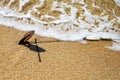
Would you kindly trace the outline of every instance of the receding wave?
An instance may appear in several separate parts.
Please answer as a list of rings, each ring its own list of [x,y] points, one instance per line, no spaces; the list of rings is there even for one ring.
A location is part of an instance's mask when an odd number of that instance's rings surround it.
[[[36,34],[44,36],[53,37],[62,40],[79,41],[85,39],[83,38],[92,39],[111,39],[115,41],[120,39],[120,1],[118,0],[104,0],[106,1],[96,0],[98,1],[93,0],[89,1],[90,0],[0,0],[0,24],[10,26],[8,27],[13,27],[17,29],[26,31],[31,30],[35,30],[36,32]]]

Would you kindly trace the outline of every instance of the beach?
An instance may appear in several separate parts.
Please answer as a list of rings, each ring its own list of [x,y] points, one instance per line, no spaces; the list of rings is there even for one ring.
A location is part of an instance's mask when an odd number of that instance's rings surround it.
[[[87,44],[83,44],[78,42],[57,42],[57,40],[52,38],[49,38],[35,35],[28,41],[32,42],[32,45],[35,45],[34,42],[35,37],[38,41],[38,45],[40,49],[41,48],[40,56],[41,58],[41,62],[38,61],[38,53],[35,51],[31,50],[27,47],[22,45],[18,45],[19,40],[21,39],[26,32],[20,31],[17,30],[12,28],[1,26],[0,27],[0,80],[119,80],[120,78],[120,52],[115,51],[105,48],[105,46],[109,46],[112,45],[112,41],[88,41],[88,43]],[[50,42],[51,41],[56,41],[54,42]],[[44,42],[44,41],[48,41],[48,42]]]

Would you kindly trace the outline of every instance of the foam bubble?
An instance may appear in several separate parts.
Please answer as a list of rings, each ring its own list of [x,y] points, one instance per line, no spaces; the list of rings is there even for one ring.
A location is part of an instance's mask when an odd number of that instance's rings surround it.
[[[114,0],[116,4],[120,7],[120,0]]]
[[[116,43],[114,42],[112,46],[107,46],[106,48],[117,51],[120,51],[120,43]]]

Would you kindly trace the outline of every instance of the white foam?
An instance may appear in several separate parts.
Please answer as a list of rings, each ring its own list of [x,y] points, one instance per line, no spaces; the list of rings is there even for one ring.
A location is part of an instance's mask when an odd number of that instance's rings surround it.
[[[106,48],[117,51],[120,51],[120,43],[118,43],[114,42],[112,46],[107,46]]]
[[[8,7],[4,7],[0,6],[0,24],[3,25],[7,25],[7,26],[15,28],[21,30],[25,31],[34,30],[36,34],[49,37],[53,37],[61,40],[70,41],[79,41],[83,43],[87,43],[86,42],[82,40],[86,37],[86,38],[95,40],[96,39],[98,40],[102,38],[105,39],[110,39],[114,40],[116,39],[120,39],[120,35],[119,33],[115,31],[116,30],[120,31],[120,29],[116,27],[119,27],[113,24],[120,21],[120,17],[115,14],[114,10],[113,9],[113,14],[115,17],[114,19],[110,20],[109,20],[107,15],[104,15],[104,11],[100,16],[96,15],[93,15],[87,8],[87,4],[83,1],[85,0],[72,0],[72,3],[79,2],[80,4],[84,4],[80,7],[84,10],[84,13],[79,15],[81,16],[77,18],[76,19],[78,9],[75,7],[69,4],[63,2],[59,2],[56,0],[53,2],[51,10],[56,10],[61,12],[59,18],[57,18],[53,16],[51,16],[46,13],[46,14],[41,16],[41,18],[37,18],[33,15],[30,13],[33,11],[37,12],[37,14],[41,14],[42,13],[38,12],[38,9],[36,8],[44,5],[44,0],[40,0],[40,3],[39,3],[35,5],[30,9],[28,10],[27,14],[22,13],[18,12],[15,10]],[[24,5],[28,2],[30,1],[28,0],[19,0],[20,2],[19,10],[21,10],[23,6]],[[43,21],[43,18],[53,19],[52,21],[46,22],[48,21]],[[65,10],[65,9],[69,8],[70,10],[69,16]],[[94,3],[93,4],[95,8],[99,8],[98,6],[94,4],[96,2],[93,0]],[[34,24],[30,24],[28,21],[28,19],[33,22],[34,22]],[[21,18],[23,20],[16,20],[17,18]],[[97,27],[95,24],[96,22],[99,23]],[[82,20],[83,16],[85,16],[85,20]],[[10,5],[14,0],[13,0],[8,4]],[[112,28],[114,27],[115,30],[110,29]],[[105,28],[108,31],[104,31]],[[77,27],[75,26],[76,24],[77,26]],[[46,24],[48,25],[43,25]]]
[[[93,0],[91,1],[93,1],[92,6],[95,8],[101,8],[99,6],[95,5],[95,1]]]
[[[85,4],[84,0],[71,0],[72,3],[79,3],[83,5],[84,4]]]
[[[8,5],[9,6],[15,1],[13,0],[11,0]]]
[[[19,10],[22,10],[23,6],[28,2],[30,1],[28,0],[19,0]]]
[[[114,0],[116,4],[120,7],[120,0]]]

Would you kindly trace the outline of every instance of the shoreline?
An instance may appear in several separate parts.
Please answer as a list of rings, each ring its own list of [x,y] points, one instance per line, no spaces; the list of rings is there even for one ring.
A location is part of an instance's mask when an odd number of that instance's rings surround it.
[[[44,80],[48,80],[46,79],[53,80],[86,80],[95,80],[93,79],[102,80],[119,80],[120,78],[120,67],[119,69],[120,61],[120,52],[110,50],[108,49],[104,47],[112,45],[112,41],[90,41],[89,40],[87,44],[82,44],[78,42],[66,42],[42,43],[38,43],[38,47],[39,46],[41,50],[40,54],[41,60],[43,62],[39,62],[37,52],[34,51],[25,46],[19,45],[18,44],[19,41],[26,32],[20,31],[17,30],[12,28],[1,26],[0,27],[0,76],[1,74],[0,79],[3,80],[9,80],[13,79],[22,80],[20,79],[29,80],[40,80],[38,79]],[[56,39],[43,37],[35,35],[33,35],[33,36],[30,40],[32,43],[36,37],[39,41],[56,41]]]

